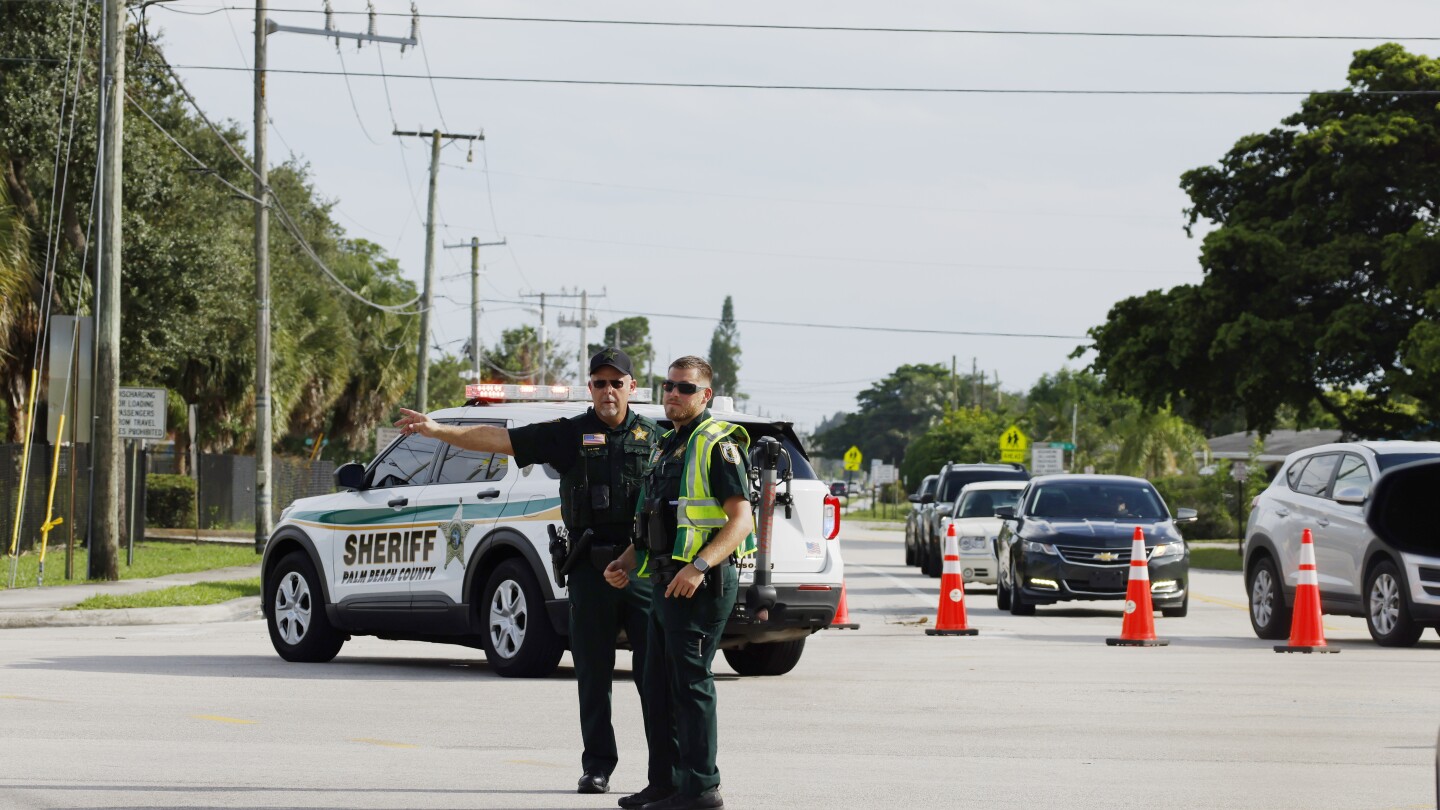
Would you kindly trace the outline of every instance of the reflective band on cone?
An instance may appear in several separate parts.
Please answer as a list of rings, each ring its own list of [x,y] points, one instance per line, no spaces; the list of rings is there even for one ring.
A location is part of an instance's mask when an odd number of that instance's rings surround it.
[[[1324,635],[1312,532],[1307,527],[1302,533],[1297,584],[1293,608],[1292,625],[1288,644],[1275,646],[1274,651],[1285,653],[1337,653],[1341,651],[1328,647]],[[1275,598],[1283,600],[1283,593],[1277,593]]]
[[[955,528],[952,522],[948,528],[945,541],[939,603],[937,611],[936,626],[925,630],[925,634],[934,636],[977,635],[978,631],[969,627],[966,612],[958,544]]]
[[[1157,639],[1154,626],[1153,607],[1150,591],[1147,554],[1142,529],[1137,526],[1134,531],[1125,606],[1121,637],[1105,639],[1108,646],[1130,646],[1145,647],[1168,646],[1169,640]]]

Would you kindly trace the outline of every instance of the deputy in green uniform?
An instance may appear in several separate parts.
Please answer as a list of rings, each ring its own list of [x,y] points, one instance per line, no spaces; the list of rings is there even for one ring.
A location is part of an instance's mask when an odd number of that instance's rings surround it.
[[[578,687],[583,749],[578,793],[606,793],[618,760],[611,705],[617,634],[623,628],[632,649],[632,674],[641,698],[647,737],[650,742],[649,783],[666,782],[670,779],[668,714],[651,717],[644,680],[651,588],[647,581],[619,591],[605,584],[603,569],[628,545],[642,479],[661,432],[656,423],[627,407],[636,386],[629,357],[618,349],[605,349],[591,358],[589,386],[593,407],[578,416],[506,430],[498,427],[442,425],[417,412],[404,409],[397,426],[471,450],[512,455],[520,466],[546,462],[560,473],[561,514],[572,544],[591,530],[590,552],[571,569],[568,580],[569,641]]]
[[[646,810],[723,809],[717,761],[717,699],[711,667],[720,636],[736,602],[738,580],[737,561],[755,551],[748,471],[748,435],[743,428],[710,417],[712,368],[699,357],[682,357],[670,365],[665,384],[664,411],[674,425],[657,448],[641,499],[642,544],[630,547],[605,570],[605,578],[615,587],[635,587],[626,573],[638,564],[638,577],[652,579],[654,588],[645,676],[648,685],[662,680],[668,686],[674,727],[672,780],[667,784],[652,782],[643,792],[620,800],[621,807],[642,807]],[[651,755],[666,742],[651,736]],[[661,708],[652,704],[650,714],[657,714]]]

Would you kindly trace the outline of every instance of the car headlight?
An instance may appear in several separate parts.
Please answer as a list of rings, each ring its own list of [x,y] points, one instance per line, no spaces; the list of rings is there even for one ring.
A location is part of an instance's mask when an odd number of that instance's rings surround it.
[[[1184,550],[1184,543],[1168,543],[1158,545],[1151,551],[1149,559],[1152,561],[1169,557],[1176,557],[1183,556]]]
[[[987,538],[980,536],[962,536],[960,539],[960,549],[963,551],[983,551],[989,548]]]
[[[294,509],[294,504],[292,503],[284,508],[281,513],[277,522],[284,522],[288,516]]]
[[[1039,543],[1032,541],[1025,541],[1024,548],[1026,552],[1050,555],[1057,555],[1057,551],[1053,545]]]

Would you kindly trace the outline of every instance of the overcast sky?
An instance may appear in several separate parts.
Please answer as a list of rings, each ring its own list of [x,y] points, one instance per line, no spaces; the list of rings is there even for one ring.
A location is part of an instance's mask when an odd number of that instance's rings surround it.
[[[272,162],[295,155],[306,162],[348,233],[383,245],[418,285],[423,275],[428,142],[391,137],[392,127],[486,133],[469,163],[464,142],[444,149],[439,187],[441,241],[508,238],[508,247],[484,249],[482,341],[539,317],[514,303],[521,293],[584,288],[607,296],[595,302],[601,326],[632,312],[649,314],[658,355],[705,354],[725,294],[733,295],[743,343],[741,386],[753,396],[751,410],[786,416],[808,430],[824,415],[855,408],[854,394],[906,362],[972,363],[1019,391],[1068,363],[1067,356],[1120,298],[1199,280],[1199,240],[1185,236],[1180,173],[1218,160],[1239,137],[1275,126],[1299,105],[1300,96],[1125,96],[657,88],[434,80],[331,76],[271,75]],[[1118,90],[1307,90],[1341,88],[1352,51],[1383,41],[1185,39],[765,30],[421,19],[422,52],[364,46],[281,32],[269,38],[270,68],[381,72],[440,76],[924,88]],[[418,0],[420,13],[790,25],[1070,31],[1401,36],[1434,36],[1433,5],[1419,2],[908,2],[496,2]],[[254,8],[187,17],[232,4],[221,0],[185,0],[149,11],[174,65],[250,66]],[[440,257],[435,341],[457,353],[469,334],[469,250],[445,250]],[[252,97],[248,73],[184,69],[180,73],[208,112],[250,125]],[[1057,335],[1069,338],[945,336],[763,325],[749,320]],[[271,18],[283,24],[321,28],[320,0],[271,0]],[[558,326],[551,306],[549,329],[569,356],[577,353],[578,329]],[[378,33],[406,36],[408,19],[381,17]],[[364,16],[336,15],[340,30],[364,31]],[[336,11],[364,11],[364,0],[333,0]],[[378,11],[408,11],[408,2],[376,0]],[[1434,43],[1411,41],[1407,48],[1430,53]]]

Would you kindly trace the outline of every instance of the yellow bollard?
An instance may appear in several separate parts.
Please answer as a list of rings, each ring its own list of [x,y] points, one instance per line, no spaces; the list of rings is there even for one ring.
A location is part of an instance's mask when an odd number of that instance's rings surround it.
[[[27,420],[22,455],[21,475],[17,494],[16,517],[12,533],[12,540],[9,552],[12,564],[9,580],[9,587],[13,587],[18,563],[18,537],[23,516],[23,508],[26,494],[31,443],[34,430],[34,414],[38,393],[38,371],[32,367],[29,403],[27,407]]]
[[[63,523],[63,517],[54,517],[53,504],[62,442],[65,417],[63,413],[58,418],[57,437],[55,445],[47,503],[46,520],[41,529],[42,540],[41,544],[37,580],[37,586],[43,586],[44,566],[49,534],[51,530]]]

